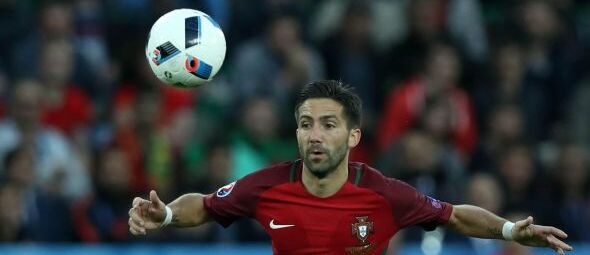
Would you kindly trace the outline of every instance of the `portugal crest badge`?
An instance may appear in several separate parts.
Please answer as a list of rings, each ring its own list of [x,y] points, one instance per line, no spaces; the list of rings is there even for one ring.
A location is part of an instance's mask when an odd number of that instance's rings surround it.
[[[356,236],[359,240],[361,244],[365,244],[369,235],[369,234],[373,233],[373,222],[369,222],[368,220],[368,216],[363,216],[361,217],[356,217],[357,221],[357,222],[353,223],[352,226],[352,236],[356,235]]]

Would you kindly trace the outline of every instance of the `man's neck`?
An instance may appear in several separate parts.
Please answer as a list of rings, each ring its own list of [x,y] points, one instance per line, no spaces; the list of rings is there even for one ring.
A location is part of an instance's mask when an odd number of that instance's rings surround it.
[[[339,191],[341,187],[345,184],[348,179],[348,157],[345,157],[335,171],[329,174],[325,178],[320,179],[311,173],[307,167],[303,163],[302,181],[304,186],[308,192],[315,196],[322,198],[330,197]]]

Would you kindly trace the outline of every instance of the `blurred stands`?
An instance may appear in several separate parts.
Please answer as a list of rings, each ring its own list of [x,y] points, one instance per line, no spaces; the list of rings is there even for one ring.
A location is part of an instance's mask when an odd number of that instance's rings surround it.
[[[170,229],[143,237],[130,237],[126,228],[127,210],[133,196],[146,195],[149,189],[156,189],[166,202],[185,192],[209,192],[264,165],[297,158],[293,110],[295,93],[307,82],[318,79],[339,79],[354,86],[364,101],[363,142],[353,151],[352,159],[371,163],[387,175],[409,182],[423,192],[454,203],[474,203],[504,216],[511,211],[532,214],[540,224],[552,224],[567,231],[571,242],[590,242],[590,21],[590,1],[586,0],[372,0],[246,0],[144,0],[126,1],[104,0],[7,0],[0,3],[0,123],[0,241],[10,243],[67,242],[95,243],[144,242],[200,243],[198,244],[269,242],[257,223],[245,219],[224,230],[215,224],[197,229]],[[224,66],[212,82],[198,89],[186,90],[164,86],[153,75],[144,56],[145,39],[152,24],[161,15],[175,8],[201,9],[219,21],[227,37],[228,49]],[[442,236],[445,242],[475,249],[482,246],[479,242],[448,233]],[[404,243],[420,244],[425,238],[420,230],[410,229],[399,236]]]

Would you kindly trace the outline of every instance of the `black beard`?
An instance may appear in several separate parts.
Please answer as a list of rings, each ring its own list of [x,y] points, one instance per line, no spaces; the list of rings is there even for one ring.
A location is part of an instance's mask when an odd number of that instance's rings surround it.
[[[337,166],[333,167],[332,167],[325,171],[316,171],[312,170],[309,166],[308,169],[309,169],[311,174],[315,176],[316,178],[321,179],[325,178],[327,176],[333,172],[337,169]],[[308,163],[307,165],[309,165]]]
[[[323,152],[326,154],[328,163],[332,158],[332,156],[337,157],[337,161],[334,165],[329,166],[325,169],[314,169],[313,163],[309,158],[310,154],[303,154],[302,148],[300,148],[300,153],[305,156],[303,157],[304,163],[308,168],[310,173],[319,179],[323,179],[335,171],[345,158],[346,152],[348,148],[345,144],[341,148],[337,148],[333,153],[327,151]]]

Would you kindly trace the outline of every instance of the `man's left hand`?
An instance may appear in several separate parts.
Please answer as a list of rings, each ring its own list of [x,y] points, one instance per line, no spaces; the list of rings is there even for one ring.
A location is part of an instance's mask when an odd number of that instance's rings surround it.
[[[537,225],[533,225],[533,217],[529,216],[527,219],[515,222],[512,232],[514,241],[526,246],[545,247],[549,247],[556,251],[559,255],[564,255],[566,251],[571,251],[573,248],[561,240],[567,238],[567,234],[563,231],[554,227]]]

